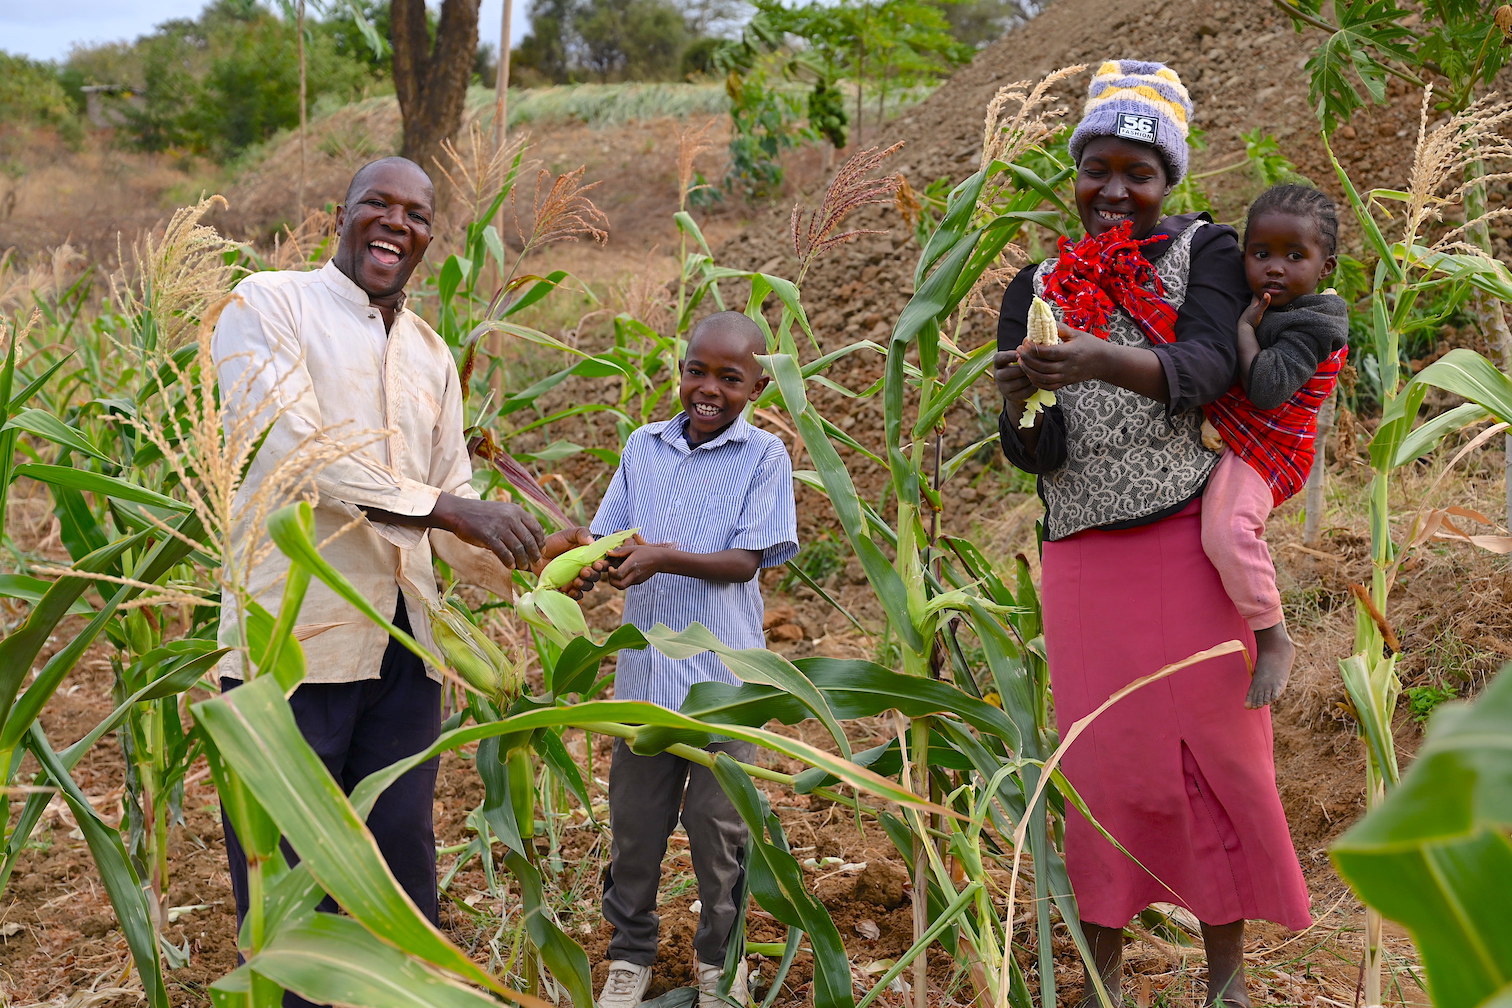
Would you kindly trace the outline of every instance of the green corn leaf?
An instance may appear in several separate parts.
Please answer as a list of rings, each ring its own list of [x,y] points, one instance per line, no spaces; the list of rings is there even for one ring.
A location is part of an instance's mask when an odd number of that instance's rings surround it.
[[[93,493],[125,501],[158,507],[177,512],[188,512],[192,510],[190,505],[121,479],[98,473],[66,466],[35,463],[26,463],[16,467],[15,473],[55,486]]]
[[[1394,453],[1390,457],[1390,466],[1398,467],[1422,457],[1432,451],[1449,433],[1486,419],[1488,414],[1485,409],[1474,403],[1466,403],[1440,414],[1419,426],[1397,441]]]
[[[104,453],[81,432],[67,425],[50,413],[39,409],[29,408],[21,411],[11,418],[0,430],[14,429],[28,432],[110,464],[115,464],[115,460]]]
[[[256,956],[236,972],[256,972],[318,1004],[362,1005],[366,1008],[499,1008],[497,999],[431,969],[365,930],[358,922],[332,914],[313,913],[294,925],[280,929]],[[237,990],[246,980],[227,977],[214,986],[227,991]],[[511,1001],[520,1001],[520,995],[512,992]]]
[[[255,678],[221,697],[194,705],[195,717],[209,733],[221,755],[271,817],[299,855],[313,879],[362,925],[433,965],[504,994],[510,993],[425,919],[396,882],[353,805],[302,736],[277,681],[271,676]]]
[[[800,865],[790,852],[778,820],[765,799],[737,763],[726,754],[718,753],[712,771],[750,830],[747,883],[757,903],[783,923],[807,933],[814,958],[814,984],[813,1005],[817,1008],[850,1008],[855,1002],[852,988],[850,964],[836,926],[823,906],[808,890]]]
[[[41,601],[53,583],[42,579],[20,574],[0,574],[0,596],[18,599],[35,604]],[[66,611],[66,615],[80,615],[91,614],[96,610],[84,600],[77,600],[70,605]]]
[[[1421,955],[1433,1004],[1445,1008],[1473,1008],[1506,997],[1512,982],[1512,915],[1506,912],[1512,897],[1512,786],[1512,677],[1505,666],[1473,703],[1445,704],[1434,713],[1414,763],[1384,803],[1339,838],[1331,852],[1339,871],[1370,905],[1408,928]]]
[[[715,653],[732,673],[744,682],[762,684],[773,687],[796,699],[827,728],[842,755],[850,757],[849,742],[823,694],[791,663],[777,653],[764,648],[748,649],[734,649],[725,645],[701,623],[694,623],[684,630],[674,633],[661,624],[645,632],[646,639],[663,653],[675,659],[685,658],[708,651]]]
[[[301,502],[276,510],[268,519],[269,536],[278,548],[293,561],[309,570],[312,576],[320,580],[418,657],[433,667],[446,667],[446,663],[421,646],[412,636],[401,630],[391,622],[390,615],[382,612],[369,600],[342,574],[321,556],[313,537],[313,513],[308,503]]]
[[[170,1008],[157,943],[157,934],[151,919],[148,890],[144,888],[133,867],[122,843],[120,832],[102,821],[87,798],[62,765],[37,724],[30,726],[27,746],[70,809],[91,853],[100,881],[108,896],[128,946],[151,1008]]]
[[[1454,393],[1481,407],[1496,417],[1499,421],[1512,423],[1512,380],[1475,351],[1461,347],[1453,349],[1417,374],[1410,384],[1430,385]]]

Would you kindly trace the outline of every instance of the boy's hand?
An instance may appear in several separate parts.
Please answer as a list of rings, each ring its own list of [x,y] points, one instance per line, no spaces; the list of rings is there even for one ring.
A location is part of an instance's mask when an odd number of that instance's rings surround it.
[[[669,548],[667,544],[650,544],[637,535],[634,540],[610,552],[609,557],[610,568],[604,576],[604,580],[610,585],[621,590],[644,582],[654,575],[663,571],[663,563]]]
[[[582,525],[552,533],[546,537],[541,554],[541,561],[536,566],[537,574],[546,562],[575,547],[592,543],[594,538],[590,530]],[[601,559],[588,566],[583,567],[573,581],[560,590],[571,598],[580,599],[602,578],[609,565],[608,559]]]

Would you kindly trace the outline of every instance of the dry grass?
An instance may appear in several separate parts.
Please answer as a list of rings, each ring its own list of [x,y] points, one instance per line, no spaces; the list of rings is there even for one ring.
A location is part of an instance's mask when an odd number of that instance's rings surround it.
[[[88,259],[72,245],[66,243],[32,257],[28,265],[21,264],[14,248],[0,251],[0,310],[19,308],[38,302],[55,300],[87,273]]]

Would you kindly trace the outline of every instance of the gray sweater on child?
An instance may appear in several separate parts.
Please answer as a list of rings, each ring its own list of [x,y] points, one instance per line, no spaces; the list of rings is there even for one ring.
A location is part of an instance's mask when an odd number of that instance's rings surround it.
[[[1273,409],[1283,404],[1307,382],[1330,354],[1346,345],[1348,331],[1347,306],[1340,296],[1330,293],[1302,295],[1286,306],[1267,310],[1256,328],[1257,341],[1261,349],[1252,364],[1244,384],[1249,399],[1259,409]]]

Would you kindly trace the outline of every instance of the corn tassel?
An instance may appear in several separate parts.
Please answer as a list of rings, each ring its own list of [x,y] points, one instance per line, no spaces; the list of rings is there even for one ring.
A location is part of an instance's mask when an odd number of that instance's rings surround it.
[[[1061,342],[1055,317],[1048,303],[1035,295],[1032,300],[1027,319],[1027,341],[1037,345],[1053,345]],[[1056,403],[1055,392],[1047,390],[1037,390],[1026,400],[1018,426],[1023,430],[1032,427],[1036,418],[1043,408]]]

